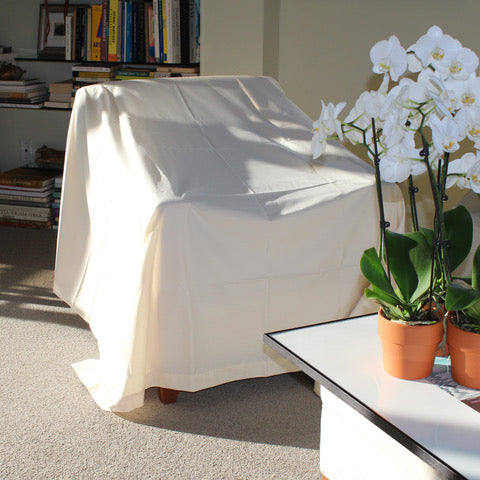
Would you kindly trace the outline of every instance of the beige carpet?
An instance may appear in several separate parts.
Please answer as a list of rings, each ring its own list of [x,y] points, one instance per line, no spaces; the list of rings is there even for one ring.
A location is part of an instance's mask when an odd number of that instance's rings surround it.
[[[235,382],[196,393],[180,393],[177,404],[165,405],[159,403],[155,389],[148,389],[144,407],[122,415],[100,411],[73,372],[72,363],[97,356],[95,339],[85,323],[52,294],[56,232],[5,227],[0,227],[0,398],[2,413],[0,417],[0,479],[85,479],[238,480],[256,479],[319,480],[319,443],[320,399],[313,393],[311,381],[302,374],[282,375],[264,379],[254,379]]]

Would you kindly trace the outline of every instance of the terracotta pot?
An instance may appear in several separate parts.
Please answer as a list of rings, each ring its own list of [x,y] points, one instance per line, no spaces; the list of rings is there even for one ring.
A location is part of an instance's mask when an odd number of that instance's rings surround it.
[[[391,375],[399,378],[412,380],[426,378],[431,374],[437,350],[443,338],[443,323],[439,322],[427,325],[407,325],[391,321],[385,318],[380,310],[378,316],[378,329],[382,344],[383,359],[385,371]]]
[[[447,341],[449,346],[451,362],[451,370],[452,378],[458,383],[469,388],[480,389],[480,334],[464,331],[453,325],[449,319],[447,329]]]

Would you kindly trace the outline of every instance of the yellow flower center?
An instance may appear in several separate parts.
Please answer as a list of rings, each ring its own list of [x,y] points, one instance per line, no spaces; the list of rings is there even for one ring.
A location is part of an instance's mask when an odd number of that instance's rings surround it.
[[[479,126],[475,126],[471,128],[470,127],[469,131],[468,131],[471,136],[476,136],[480,134],[480,128]]]
[[[444,150],[448,151],[448,150],[453,148],[456,142],[452,140],[450,141],[446,144],[443,145],[444,149]]]
[[[444,57],[444,52],[442,49],[438,48],[432,52],[432,58],[437,61],[439,61],[443,59]]]
[[[473,183],[477,183],[479,182],[479,178],[478,177],[476,174],[472,174],[474,175],[471,175],[470,179]]]
[[[472,105],[475,101],[475,97],[473,94],[469,93],[465,93],[461,98],[461,102],[465,105]]]
[[[383,72],[387,72],[389,71],[391,67],[390,65],[383,62],[380,62],[379,67],[380,65],[380,67]]]
[[[463,68],[461,64],[457,62],[453,62],[450,66],[449,69],[452,74],[456,74],[461,72]]]

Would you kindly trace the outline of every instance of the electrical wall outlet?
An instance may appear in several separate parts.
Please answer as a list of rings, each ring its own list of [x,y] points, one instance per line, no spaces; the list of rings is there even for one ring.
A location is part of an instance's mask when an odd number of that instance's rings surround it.
[[[35,153],[32,145],[32,141],[28,139],[22,139],[20,142],[21,158],[22,162],[26,164],[33,162],[35,160],[34,155],[35,157]]]

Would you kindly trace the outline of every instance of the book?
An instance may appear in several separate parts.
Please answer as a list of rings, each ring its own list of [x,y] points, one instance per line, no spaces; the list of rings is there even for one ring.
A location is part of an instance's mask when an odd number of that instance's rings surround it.
[[[115,77],[122,76],[132,76],[151,77],[155,71],[155,67],[134,67],[124,66],[115,72]]]
[[[109,6],[109,0],[102,0],[102,16],[101,23],[102,25],[100,47],[100,60],[105,63],[108,59],[108,28]]]
[[[39,188],[48,186],[54,183],[54,178],[57,173],[47,169],[34,169],[19,167],[13,169],[0,173],[0,187],[20,187]]]
[[[7,86],[23,86],[41,82],[39,78],[23,78],[25,79],[15,80],[0,80],[0,86],[6,85]]]
[[[73,104],[73,98],[72,100],[67,102],[65,101],[45,100],[42,107],[49,108],[64,109],[68,109],[72,108]]]
[[[109,3],[108,28],[108,61],[115,62],[117,61],[117,45],[119,25],[118,24],[118,0],[110,0]]]
[[[13,202],[25,202],[37,204],[49,204],[53,201],[53,197],[52,193],[47,193],[46,195],[42,196],[25,195],[21,192],[16,192],[8,194],[0,193],[0,203]]]
[[[72,88],[72,84],[73,80],[71,79],[67,79],[62,81],[51,83],[49,84],[48,89],[50,94],[55,93],[60,93],[69,94],[71,95]]]
[[[0,85],[0,93],[3,92],[26,92],[30,91],[43,89],[48,90],[47,85],[45,82],[40,82],[36,83],[33,83],[25,85],[8,85],[6,84]]]
[[[26,228],[45,229],[54,228],[50,220],[42,220],[44,221],[26,219],[28,220],[16,219],[0,219],[0,226],[9,226]]]
[[[189,0],[190,5],[189,24],[190,33],[189,34],[190,49],[189,58],[189,63],[200,63],[200,0]]]
[[[101,50],[102,28],[102,5],[92,5],[91,18],[91,61],[101,61]]]
[[[146,33],[145,37],[146,59],[146,63],[155,63],[155,32],[155,26],[154,22],[157,21],[157,37],[158,35],[158,15],[156,20],[153,14],[153,2],[145,2],[145,27]]]
[[[39,109],[43,107],[43,102],[31,104],[15,103],[4,102],[0,102],[0,108],[22,108]]]
[[[82,62],[84,63],[76,64],[72,65],[72,72],[111,72],[121,67],[121,65],[109,62]]]
[[[0,184],[0,194],[13,195],[25,196],[40,197],[45,197],[53,194],[53,187],[50,185],[40,188],[20,187],[12,186],[6,187],[8,186],[2,187]]]
[[[28,214],[35,214],[45,216],[49,216],[51,212],[50,203],[40,204],[36,204],[33,202],[14,203],[14,202],[5,201],[0,203],[0,213],[8,213],[25,215]]]

